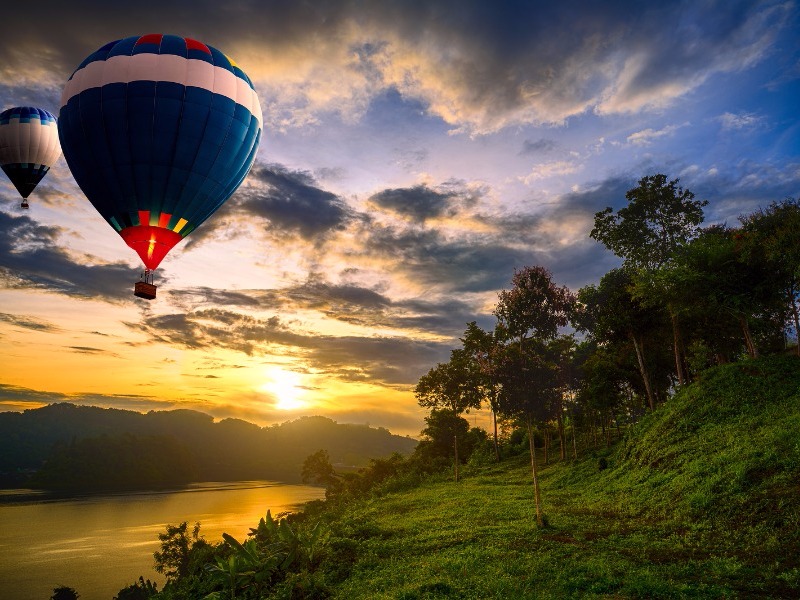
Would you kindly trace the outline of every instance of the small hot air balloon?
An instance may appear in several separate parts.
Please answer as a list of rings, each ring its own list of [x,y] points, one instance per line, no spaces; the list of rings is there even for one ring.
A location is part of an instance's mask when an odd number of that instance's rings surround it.
[[[0,165],[23,198],[21,208],[29,208],[27,198],[59,157],[61,153],[55,116],[46,110],[33,107],[15,107],[0,112]]]
[[[156,297],[151,275],[168,252],[216,211],[240,185],[254,162],[262,131],[262,114],[258,98],[249,77],[221,51],[195,40],[174,35],[152,34],[125,38],[107,44],[85,59],[66,83],[61,100],[58,129],[66,161],[78,185],[96,209],[141,258],[145,266],[144,279],[136,284],[135,295],[149,299]]]

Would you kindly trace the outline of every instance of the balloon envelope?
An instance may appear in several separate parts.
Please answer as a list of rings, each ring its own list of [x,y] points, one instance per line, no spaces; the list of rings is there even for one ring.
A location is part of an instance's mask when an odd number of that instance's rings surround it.
[[[94,207],[139,255],[148,269],[155,269],[170,249],[214,213],[242,182],[253,163],[262,132],[262,115],[259,101],[249,77],[221,51],[192,39],[158,33],[121,39],[107,44],[82,61],[63,90],[58,126],[63,152],[74,178]]]
[[[46,110],[33,107],[15,107],[0,112],[0,165],[23,198],[27,198],[51,167],[58,159],[61,153],[55,116]]]

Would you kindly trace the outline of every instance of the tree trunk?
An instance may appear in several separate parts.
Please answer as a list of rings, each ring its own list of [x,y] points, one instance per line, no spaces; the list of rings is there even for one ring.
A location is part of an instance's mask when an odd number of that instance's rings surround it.
[[[457,436],[454,436],[454,443],[455,465],[455,481],[458,482],[459,480],[459,470],[458,447],[458,443]]]
[[[756,347],[753,342],[752,337],[747,319],[744,315],[740,315],[739,318],[740,325],[742,329],[745,340],[746,346],[749,354],[751,358],[758,358],[758,352]]]
[[[646,369],[642,350],[641,346],[633,332],[630,332],[630,336],[634,344],[635,350],[636,351],[640,374],[643,380],[649,405],[651,411],[655,410],[653,393],[651,387],[649,375]]]
[[[577,460],[577,444],[576,439],[577,431],[575,419],[574,412],[571,408],[570,412],[572,431],[573,458]]]
[[[797,341],[796,350],[797,355],[800,356],[800,315],[795,298],[794,290],[792,287],[789,291],[789,297],[794,321],[796,341]]]
[[[527,416],[527,425],[529,437],[529,444],[531,460],[535,499],[536,517],[537,524],[540,528],[544,526],[543,515],[542,516],[541,505],[540,492],[537,474],[537,470],[535,449],[535,445],[530,416]]]
[[[497,414],[493,409],[492,411],[493,418],[494,440],[494,446],[496,461],[500,463],[500,455],[498,437]]]
[[[684,385],[686,379],[684,374],[681,354],[680,349],[680,338],[677,317],[670,307],[670,315],[673,333],[673,342],[677,376],[679,385]]]
[[[549,428],[545,425],[544,444],[544,464],[547,465],[549,464],[549,449],[550,433]]]

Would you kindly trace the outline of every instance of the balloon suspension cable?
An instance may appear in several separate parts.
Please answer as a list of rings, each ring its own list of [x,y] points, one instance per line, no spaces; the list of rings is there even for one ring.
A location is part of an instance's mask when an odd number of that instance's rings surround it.
[[[141,273],[140,280],[148,284],[153,285],[153,277],[154,271],[147,269],[146,268],[142,274]]]

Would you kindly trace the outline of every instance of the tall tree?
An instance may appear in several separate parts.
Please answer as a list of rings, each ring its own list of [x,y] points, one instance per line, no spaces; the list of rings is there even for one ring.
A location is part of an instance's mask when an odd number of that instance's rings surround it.
[[[462,340],[464,351],[472,358],[474,370],[476,371],[475,382],[483,399],[488,402],[493,417],[493,440],[496,460],[500,460],[497,419],[499,407],[498,402],[499,384],[495,375],[497,356],[502,350],[502,344],[495,332],[487,332],[477,326],[476,321],[469,322]]]
[[[794,334],[797,340],[796,352],[800,356],[800,311],[798,307],[798,295],[800,295],[800,200],[790,198],[780,202],[774,202],[766,209],[761,209],[749,215],[741,217],[742,229],[743,252],[750,262],[760,263],[766,266],[774,281],[782,290],[787,313],[794,326]]]
[[[663,332],[666,314],[662,309],[644,305],[632,295],[633,282],[630,269],[618,268],[610,271],[603,276],[598,285],[587,285],[579,290],[577,308],[572,320],[576,330],[586,332],[599,343],[606,345],[613,344],[622,352],[625,344],[630,345],[635,353],[637,365],[650,409],[654,411],[657,395],[647,355],[648,345],[658,340]]]
[[[626,193],[627,205],[615,213],[610,206],[596,214],[594,227],[590,236],[603,244],[647,280],[656,272],[667,267],[676,250],[695,237],[703,220],[703,208],[708,201],[695,201],[693,193],[678,186],[679,179],[668,181],[665,175],[657,174],[642,178],[637,186]],[[673,345],[678,383],[683,384],[686,380],[683,364],[680,330],[676,312],[669,306],[673,332]]]
[[[732,354],[736,350],[722,347],[722,343],[731,339],[730,331],[738,329],[747,352],[753,358],[758,356],[758,345],[752,329],[760,321],[762,330],[768,328],[779,303],[780,288],[774,285],[773,275],[762,261],[747,261],[742,253],[739,233],[724,226],[713,226],[704,230],[693,240],[676,251],[669,270],[662,270],[656,274],[657,288],[670,291],[670,303],[679,315],[688,315],[693,321],[711,326],[710,331],[695,331],[717,355]]]
[[[529,433],[531,461],[535,496],[537,525],[544,526],[540,496],[532,422],[551,410],[558,393],[558,371],[553,351],[548,346],[558,335],[559,328],[567,325],[574,306],[575,298],[566,286],[560,287],[553,282],[551,274],[545,267],[534,266],[515,271],[512,280],[512,289],[501,291],[494,313],[498,320],[498,330],[511,342],[503,356],[500,399],[504,412],[524,417]]]
[[[463,349],[453,349],[451,353],[450,361],[438,364],[419,380],[415,389],[415,395],[420,405],[442,413],[446,412],[459,419],[460,414],[472,408],[479,408],[482,400],[480,371],[468,352]],[[459,447],[459,439],[463,441],[466,431],[455,430],[451,439],[455,461],[456,480],[458,480]]]

